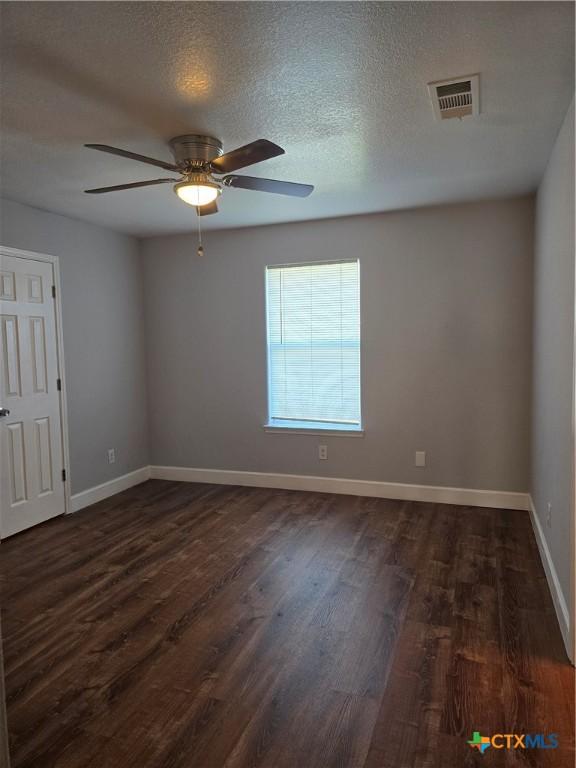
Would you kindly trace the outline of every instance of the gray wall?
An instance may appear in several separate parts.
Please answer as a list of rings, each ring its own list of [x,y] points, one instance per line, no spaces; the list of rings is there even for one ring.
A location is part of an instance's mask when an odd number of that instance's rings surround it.
[[[541,523],[566,601],[572,606],[571,591],[572,530],[573,502],[572,476],[574,468],[572,424],[575,296],[574,291],[575,256],[574,213],[574,103],[572,103],[558,137],[537,195],[535,254],[533,406],[532,497],[536,511]],[[546,521],[548,501],[552,503],[552,525],[548,526]]]
[[[216,232],[205,235],[206,257],[197,258],[195,236],[158,237],[144,242],[152,464],[319,475],[526,492],[529,482],[533,197],[286,225]],[[361,262],[364,438],[265,434],[261,428],[266,418],[266,361],[264,305],[264,268],[267,264],[359,256]],[[427,450],[428,467],[414,468],[414,450]],[[317,460],[318,442],[329,444],[329,461]]]
[[[123,235],[3,200],[0,242],[7,246],[58,254],[62,263],[64,340],[67,369],[73,492],[81,491],[148,463],[146,412],[150,419],[151,462],[155,464],[321,475],[514,491],[528,490],[531,345],[532,226],[533,199],[526,198],[214,233],[206,235],[206,258],[197,259],[195,236],[156,238],[140,243],[144,259],[146,319],[137,241]],[[357,254],[361,260],[362,296],[364,438],[316,437],[265,434],[261,427],[266,417],[266,366],[264,312],[264,268],[266,264],[347,257]],[[427,450],[428,467],[413,467],[414,450]],[[329,443],[329,461],[317,460],[318,442]],[[107,447],[117,448],[117,464],[106,464]],[[146,396],[145,339],[148,347],[148,400]]]
[[[142,274],[138,243],[135,239],[94,226],[2,199],[0,203],[0,243],[6,246],[56,255],[60,257],[62,288],[64,350],[66,368],[70,441],[72,493],[76,493],[148,464],[143,293]],[[114,465],[107,464],[107,448],[116,448],[117,458]]]

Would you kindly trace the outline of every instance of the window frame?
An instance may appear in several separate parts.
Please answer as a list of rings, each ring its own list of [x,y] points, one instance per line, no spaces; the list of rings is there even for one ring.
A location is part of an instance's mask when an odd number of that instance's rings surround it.
[[[266,387],[267,409],[266,421],[263,426],[264,432],[272,434],[305,435],[326,436],[361,437],[365,435],[363,416],[363,341],[362,324],[361,269],[360,258],[328,259],[321,260],[270,264],[265,265],[264,272],[265,315],[266,335],[265,339],[266,347]],[[268,269],[278,269],[296,267],[331,265],[344,263],[356,263],[358,270],[358,303],[359,325],[359,423],[351,427],[338,428],[335,422],[328,422],[326,427],[320,426],[320,422],[311,422],[310,427],[303,426],[303,421],[297,421],[294,426],[276,424],[271,414],[270,348],[269,331],[268,280],[267,281]]]

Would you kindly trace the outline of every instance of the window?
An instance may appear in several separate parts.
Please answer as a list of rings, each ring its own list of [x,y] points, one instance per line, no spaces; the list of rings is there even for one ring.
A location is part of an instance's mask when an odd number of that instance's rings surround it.
[[[297,265],[271,266],[266,269],[268,370],[269,427],[361,431],[360,392],[360,330],[359,261],[351,260]]]

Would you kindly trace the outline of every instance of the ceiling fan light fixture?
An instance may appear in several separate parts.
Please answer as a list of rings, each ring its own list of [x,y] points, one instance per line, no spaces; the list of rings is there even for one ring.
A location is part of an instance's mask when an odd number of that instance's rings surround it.
[[[174,187],[174,190],[180,199],[186,203],[195,207],[201,207],[213,202],[217,198],[220,191],[220,187],[216,182],[212,181],[208,175],[199,173],[200,174],[191,174],[185,181],[177,183]]]
[[[222,143],[214,137],[192,134],[176,137],[169,142],[174,159],[172,163],[138,154],[124,149],[102,144],[85,144],[89,148],[161,168],[179,174],[181,178],[161,178],[84,190],[89,194],[99,194],[163,184],[174,184],[173,190],[183,202],[196,208],[199,216],[210,215],[218,212],[217,199],[225,187],[264,192],[303,198],[309,196],[314,189],[313,185],[281,181],[260,177],[238,176],[231,172],[284,154],[284,149],[265,139],[259,139],[222,155]]]

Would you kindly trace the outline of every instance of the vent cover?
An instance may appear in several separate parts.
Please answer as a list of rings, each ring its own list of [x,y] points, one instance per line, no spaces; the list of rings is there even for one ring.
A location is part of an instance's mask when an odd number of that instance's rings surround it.
[[[479,114],[479,98],[478,75],[472,75],[450,80],[432,82],[428,84],[428,88],[436,120],[442,120],[454,118],[460,118]]]

